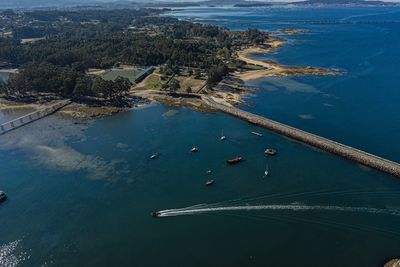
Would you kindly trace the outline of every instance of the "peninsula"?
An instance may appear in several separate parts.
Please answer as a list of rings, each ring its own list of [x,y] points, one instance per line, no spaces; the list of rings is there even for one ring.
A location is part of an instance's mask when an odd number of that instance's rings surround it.
[[[251,29],[244,31],[234,31],[214,26],[179,20],[159,15],[164,11],[153,9],[125,10],[80,9],[70,10],[3,11],[0,15],[0,22],[3,26],[3,32],[8,34],[0,38],[0,60],[5,68],[12,66],[18,69],[5,83],[0,84],[0,96],[9,101],[2,101],[3,105],[19,103],[34,103],[57,99],[70,99],[74,102],[67,107],[65,114],[81,117],[86,112],[93,115],[103,111],[107,114],[147,102],[143,98],[196,107],[205,107],[205,104],[193,99],[193,94],[208,94],[228,105],[242,103],[241,95],[245,94],[249,89],[244,86],[243,82],[267,76],[331,75],[338,74],[333,71],[311,67],[297,67],[283,66],[276,62],[265,62],[251,58],[254,53],[270,53],[285,43],[284,39],[276,37],[272,33]],[[292,34],[304,32],[297,30],[291,31],[286,29],[282,33]],[[92,113],[88,107],[92,107],[97,110]]]

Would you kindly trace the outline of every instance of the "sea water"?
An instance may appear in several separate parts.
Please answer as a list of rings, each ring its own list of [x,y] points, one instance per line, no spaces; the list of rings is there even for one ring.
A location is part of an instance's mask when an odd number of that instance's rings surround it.
[[[0,137],[0,189],[8,193],[9,199],[0,205],[0,265],[13,264],[20,266],[319,266],[381,266],[391,258],[400,257],[400,218],[389,212],[400,208],[400,184],[398,179],[296,142],[223,114],[197,112],[184,108],[173,108],[161,105],[152,105],[145,108],[126,112],[94,121],[75,121],[56,116],[50,116]],[[304,28],[312,30],[307,34],[289,37],[291,41],[276,54],[258,56],[290,65],[307,65],[339,68],[347,74],[337,77],[262,78],[248,83],[259,90],[246,100],[253,104],[242,108],[377,154],[399,161],[399,78],[395,64],[400,58],[396,48],[400,34],[395,20],[400,20],[398,8],[192,8],[174,12],[176,17],[220,19],[224,21],[214,23],[233,29],[259,28],[274,30],[282,28]],[[277,207],[306,207],[301,210],[283,209],[224,209],[215,212],[160,218],[150,217],[152,211],[187,207],[201,204],[201,208],[258,206]],[[236,166],[226,165],[226,160],[239,155],[245,160]],[[268,146],[278,150],[276,157],[266,157],[263,152]],[[212,178],[216,181],[212,187],[205,187],[204,182]],[[155,161],[148,158],[157,151],[160,155]],[[334,24],[321,24],[326,19],[334,20]],[[200,149],[197,153],[189,152],[194,145]],[[267,163],[270,176],[263,178]],[[263,133],[262,137],[254,136],[251,131]],[[221,131],[228,138],[220,141]],[[318,210],[311,207],[332,207]],[[377,210],[384,212],[363,212]]]

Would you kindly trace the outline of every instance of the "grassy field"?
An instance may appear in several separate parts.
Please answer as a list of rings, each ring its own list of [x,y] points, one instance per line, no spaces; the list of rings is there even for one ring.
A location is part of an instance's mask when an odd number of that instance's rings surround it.
[[[158,90],[162,88],[162,84],[166,82],[164,81],[162,81],[160,75],[155,73],[153,73],[147,77],[141,82],[139,83],[135,89],[136,90],[154,90],[154,89]]]
[[[126,78],[127,78],[132,82],[134,82],[135,78],[143,69],[137,68],[126,68],[122,69],[114,68],[109,70],[108,70],[103,74],[101,76],[103,79],[108,80],[114,80],[119,76]]]
[[[204,85],[206,81],[205,80],[201,80],[195,79],[191,77],[186,77],[180,76],[176,78],[179,82],[180,83],[180,87],[179,91],[182,92],[186,92],[186,90],[188,86],[192,88],[192,92],[196,92]]]

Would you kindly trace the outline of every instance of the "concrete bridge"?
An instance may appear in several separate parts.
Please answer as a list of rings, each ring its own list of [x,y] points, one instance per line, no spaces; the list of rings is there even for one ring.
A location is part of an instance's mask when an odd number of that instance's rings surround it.
[[[62,108],[71,103],[71,101],[69,100],[61,100],[44,108],[34,112],[28,114],[7,122],[0,125],[0,135],[4,134],[10,131],[23,126],[37,120],[47,116],[54,113],[58,110]]]
[[[202,96],[203,101],[212,108],[247,121],[249,122],[290,138],[315,147],[320,149],[356,162],[361,164],[381,171],[395,176],[400,177],[400,164],[396,162],[388,160],[366,152],[325,138],[299,129],[250,113],[237,108],[220,104],[205,96]]]

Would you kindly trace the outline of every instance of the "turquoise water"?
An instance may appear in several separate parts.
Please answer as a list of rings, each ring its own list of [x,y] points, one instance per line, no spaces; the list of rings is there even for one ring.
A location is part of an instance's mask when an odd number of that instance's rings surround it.
[[[244,122],[222,114],[200,113],[183,108],[175,109],[160,105],[153,105],[143,109],[134,110],[92,122],[76,122],[56,116],[51,116],[6,135],[0,136],[0,189],[8,193],[9,199],[0,206],[0,246],[1,264],[14,263],[23,266],[314,266],[324,262],[324,266],[382,266],[385,261],[400,255],[400,216],[390,213],[329,210],[332,206],[374,208],[386,211],[400,209],[400,184],[398,179],[289,140]],[[399,53],[391,50],[397,42],[383,41],[398,38],[396,24],[373,24],[351,25],[300,25],[314,29],[312,33],[290,38],[305,40],[301,43],[294,41],[275,55],[263,55],[281,61],[286,64],[326,66],[333,66],[346,70],[347,75],[340,77],[314,77],[261,79],[250,84],[260,86],[257,95],[247,99],[256,105],[244,108],[394,159],[400,159],[397,139],[400,119],[396,111],[399,95],[395,87],[399,79],[393,62],[398,62]],[[263,27],[261,22],[311,19],[309,15],[332,17],[337,19],[374,12],[387,14],[373,19],[396,19],[396,10],[346,9],[285,9],[272,11],[261,9],[191,9],[178,12],[176,16],[221,17],[230,21],[223,24],[235,28],[242,28],[253,20]],[[323,208],[310,210],[266,210],[228,211],[154,219],[148,214],[152,211],[192,206],[208,202],[204,207],[226,207],[248,205],[297,205]],[[245,161],[235,166],[228,166],[224,160],[241,154]],[[268,147],[277,148],[278,156],[266,158],[262,152]],[[213,169],[214,187],[206,188],[203,183],[210,178],[205,172]],[[158,151],[161,157],[151,161],[148,156]],[[267,163],[271,176],[262,178]],[[189,153],[193,145],[200,148],[199,153]],[[228,139],[223,142],[219,140],[222,130]],[[263,137],[253,136],[250,131],[262,132]]]

